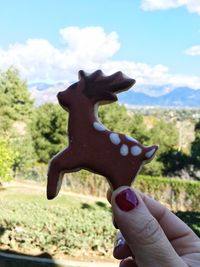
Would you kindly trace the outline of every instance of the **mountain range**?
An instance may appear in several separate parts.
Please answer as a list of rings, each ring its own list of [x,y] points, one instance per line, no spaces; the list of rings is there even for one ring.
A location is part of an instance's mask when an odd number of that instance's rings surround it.
[[[130,106],[150,106],[167,107],[182,108],[187,107],[200,108],[200,89],[196,90],[186,87],[179,87],[175,88],[169,92],[161,95],[149,95],[147,90],[147,92],[143,92],[135,91],[132,88],[128,91],[118,94],[118,98],[120,103]],[[59,83],[55,84],[39,83],[29,84],[29,89],[33,97],[36,101],[36,104],[41,104],[45,102],[57,102],[56,96],[57,92],[63,90],[68,87],[68,84]]]
[[[140,106],[150,106],[171,107],[200,107],[200,88],[199,90],[195,90],[187,87],[180,87],[174,89],[170,92],[163,95],[157,96],[151,96],[144,93],[136,92],[132,90],[127,92],[120,95],[119,96],[119,100],[121,103],[133,106],[139,105]]]

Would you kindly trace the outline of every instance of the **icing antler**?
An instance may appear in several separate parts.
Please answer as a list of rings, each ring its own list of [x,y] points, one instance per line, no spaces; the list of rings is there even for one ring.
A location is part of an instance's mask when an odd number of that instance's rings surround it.
[[[121,72],[114,73],[113,75],[105,76],[100,69],[91,74],[86,74],[82,69],[79,73],[79,81],[75,83],[63,92],[58,93],[58,100],[61,106],[69,112],[69,121],[68,125],[69,141],[69,146],[65,149],[53,157],[49,164],[47,190],[47,195],[48,199],[54,198],[58,193],[60,189],[64,173],[76,171],[82,169],[86,169],[106,177],[111,187],[115,189],[122,185],[126,185],[130,186],[132,182],[143,165],[151,160],[154,156],[158,148],[157,145],[146,147],[133,138],[125,135],[112,132],[107,129],[98,121],[97,112],[98,104],[109,103],[117,100],[116,94],[129,88],[135,83],[135,80],[126,76]]]

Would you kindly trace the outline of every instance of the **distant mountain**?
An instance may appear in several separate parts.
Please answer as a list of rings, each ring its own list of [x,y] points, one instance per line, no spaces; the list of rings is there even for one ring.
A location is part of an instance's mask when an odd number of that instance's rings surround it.
[[[118,94],[118,98],[120,103],[125,104],[131,106],[149,106],[172,107],[200,107],[200,89],[196,90],[186,87],[178,87],[165,94],[155,96],[155,91],[153,96],[143,92],[134,91],[134,88],[125,92]],[[36,104],[40,105],[45,102],[57,102],[56,96],[58,91],[62,91],[69,86],[69,84],[59,83],[55,84],[41,83],[35,83],[28,85],[33,98],[36,100]],[[160,86],[158,94],[165,91],[166,86],[163,86],[163,90]],[[149,89],[145,87],[146,91]]]
[[[199,90],[195,90],[190,88],[184,87],[179,87],[181,88],[176,88],[172,91],[164,95],[158,96],[150,96],[146,94],[137,92],[135,92],[132,90],[125,92],[118,96],[120,102],[124,104],[137,106],[135,105],[144,106],[152,106],[173,107],[200,107],[200,88]]]

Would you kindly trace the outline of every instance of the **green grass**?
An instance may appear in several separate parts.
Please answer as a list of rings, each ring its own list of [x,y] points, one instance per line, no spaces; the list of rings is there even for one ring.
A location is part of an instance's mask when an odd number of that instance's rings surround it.
[[[45,194],[32,191],[28,192],[19,190],[15,191],[8,189],[0,192],[0,205],[1,209],[0,224],[0,249],[5,250],[22,252],[25,254],[31,254],[37,252],[41,253],[45,252],[52,256],[63,255],[76,257],[79,259],[91,259],[93,255],[111,259],[112,253],[114,238],[116,231],[112,225],[111,212],[108,204],[100,201],[91,203],[73,196],[65,195],[59,195],[55,200],[47,201]],[[183,220],[200,236],[200,212],[178,212],[177,215]]]
[[[114,240],[115,230],[112,225],[111,212],[110,208],[104,202],[96,202],[89,204],[74,197],[64,195],[59,197],[52,201],[46,200],[46,196],[41,194],[30,192],[26,193],[6,190],[1,192],[0,197],[1,214],[0,221],[0,234],[2,235],[0,239],[0,246],[5,247],[10,250],[19,251],[26,251],[28,253],[37,249],[43,252],[47,252],[52,255],[63,253],[67,255],[75,256],[81,252],[82,255],[92,253],[106,256],[111,255]]]

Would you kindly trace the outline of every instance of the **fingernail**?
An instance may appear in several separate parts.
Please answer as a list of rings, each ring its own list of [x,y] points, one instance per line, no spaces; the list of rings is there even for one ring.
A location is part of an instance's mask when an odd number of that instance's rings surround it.
[[[125,240],[121,237],[119,238],[115,241],[114,247],[115,249],[119,247],[124,246],[125,242]]]
[[[122,267],[124,264],[125,261],[126,263],[126,259],[122,259],[120,263],[119,267]]]
[[[118,194],[115,199],[116,203],[121,210],[124,211],[129,211],[134,209],[138,204],[138,200],[136,194],[130,189],[128,188]]]

